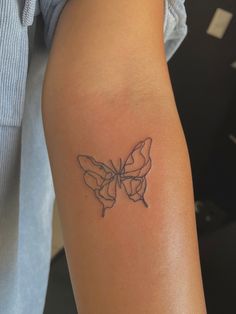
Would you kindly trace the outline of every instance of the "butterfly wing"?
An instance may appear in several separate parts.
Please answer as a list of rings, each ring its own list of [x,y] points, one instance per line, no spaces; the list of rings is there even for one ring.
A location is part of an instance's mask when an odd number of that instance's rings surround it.
[[[114,206],[116,199],[116,181],[114,171],[108,166],[101,162],[97,162],[93,157],[84,155],[78,155],[77,160],[80,166],[84,172],[83,175],[85,183],[89,187],[94,191],[96,198],[100,201],[103,206],[102,211],[102,216],[104,217],[106,209]]]
[[[148,205],[144,199],[144,194],[146,190],[147,183],[146,180],[146,176],[150,169],[152,164],[150,156],[150,151],[152,140],[149,136],[144,141],[140,141],[133,149],[126,160],[123,166],[121,173],[121,181],[124,187],[129,198],[134,201],[139,201],[139,200],[143,201],[144,205],[148,208]]]

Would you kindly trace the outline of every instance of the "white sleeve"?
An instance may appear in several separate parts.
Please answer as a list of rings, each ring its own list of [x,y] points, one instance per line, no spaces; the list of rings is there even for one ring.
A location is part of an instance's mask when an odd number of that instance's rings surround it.
[[[171,58],[182,42],[185,37],[187,33],[187,29],[186,18],[187,18],[184,4],[184,0],[165,0],[165,6],[164,29],[164,38],[167,61]]]

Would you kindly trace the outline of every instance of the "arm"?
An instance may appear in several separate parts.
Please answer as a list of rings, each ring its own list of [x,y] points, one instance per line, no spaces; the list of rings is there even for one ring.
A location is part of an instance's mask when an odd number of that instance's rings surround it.
[[[187,149],[177,112],[166,65],[163,43],[163,2],[156,0],[127,1],[103,0],[93,0],[81,1],[71,0],[65,7],[58,24],[46,72],[43,93],[43,116],[46,138],[63,232],[66,252],[76,302],[80,314],[137,314],[206,313],[200,271],[195,222],[191,175]],[[128,197],[124,185],[117,187],[114,205],[114,190],[110,190],[112,208],[105,209],[105,217],[101,217],[103,201],[94,190],[100,186],[98,181],[91,183],[91,172],[84,172],[87,166],[94,173],[94,163],[85,159],[79,159],[77,155],[87,155],[112,168],[110,159],[118,169],[121,157],[123,163],[137,143],[147,138],[153,139],[150,148],[151,167],[145,175],[147,185],[144,197],[147,207],[142,200],[134,201]]]

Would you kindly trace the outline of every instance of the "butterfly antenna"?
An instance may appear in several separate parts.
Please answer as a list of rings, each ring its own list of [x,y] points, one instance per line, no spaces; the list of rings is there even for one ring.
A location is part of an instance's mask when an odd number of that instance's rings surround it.
[[[110,162],[115,172],[117,172],[117,170],[112,161],[111,159]]]
[[[121,172],[122,168],[122,159],[120,157],[120,165],[119,172]]]

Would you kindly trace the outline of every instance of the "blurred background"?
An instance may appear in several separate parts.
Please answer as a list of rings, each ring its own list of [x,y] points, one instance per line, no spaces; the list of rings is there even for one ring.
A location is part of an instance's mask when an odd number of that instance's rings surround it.
[[[186,1],[189,31],[185,40],[169,63],[169,68],[177,105],[188,144],[192,167],[195,198],[195,204],[204,287],[208,314],[236,314],[236,308],[236,18],[236,2],[232,0],[212,0]],[[54,231],[52,249],[52,258],[49,282],[44,314],[77,313],[70,282],[56,208],[54,214]]]

